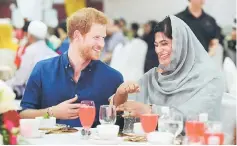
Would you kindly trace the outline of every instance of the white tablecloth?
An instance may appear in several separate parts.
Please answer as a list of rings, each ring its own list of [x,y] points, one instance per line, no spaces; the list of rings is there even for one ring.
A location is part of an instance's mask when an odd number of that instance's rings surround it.
[[[102,141],[93,139],[85,140],[82,139],[80,134],[80,128],[76,128],[79,129],[79,130],[77,133],[63,134],[53,134],[45,135],[41,137],[37,138],[24,138],[26,142],[32,145],[91,145],[93,144],[98,145],[96,144],[104,145],[108,144],[115,145],[113,144],[125,145],[148,144],[146,143],[126,142],[121,139],[123,138],[118,138],[118,140],[116,141],[109,142],[108,140],[106,141]],[[92,133],[92,136],[95,132],[95,129],[91,129]]]

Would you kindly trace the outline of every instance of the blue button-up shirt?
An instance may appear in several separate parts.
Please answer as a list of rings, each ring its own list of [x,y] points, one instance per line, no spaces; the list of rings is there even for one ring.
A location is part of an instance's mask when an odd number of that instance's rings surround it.
[[[24,95],[21,104],[22,110],[29,109],[42,109],[54,106],[66,100],[73,98],[77,93],[78,99],[77,103],[83,100],[92,100],[95,102],[96,110],[96,118],[94,123],[94,127],[98,123],[99,119],[98,118],[99,109],[100,105],[109,104],[108,98],[112,96],[123,81],[122,75],[117,71],[98,60],[97,61],[93,61],[82,71],[79,79],[77,83],[74,82],[73,77],[74,72],[72,67],[71,67],[67,53],[64,53],[63,55],[45,60],[38,62],[34,68],[28,81]],[[57,120],[57,123],[69,125],[75,127],[81,127],[80,119],[75,119],[73,120]]]

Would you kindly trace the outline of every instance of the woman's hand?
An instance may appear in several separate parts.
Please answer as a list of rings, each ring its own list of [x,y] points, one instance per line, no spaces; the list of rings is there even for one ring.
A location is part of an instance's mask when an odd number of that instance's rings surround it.
[[[120,105],[117,107],[117,111],[127,111],[129,114],[129,116],[139,117],[142,114],[150,114],[152,109],[151,110],[151,106],[149,105],[144,104],[140,102],[132,101],[129,101],[125,102],[126,103]]]
[[[136,82],[123,82],[125,83],[121,84],[117,90],[116,94],[121,95],[125,95],[131,93],[136,93],[140,91],[139,86]]]

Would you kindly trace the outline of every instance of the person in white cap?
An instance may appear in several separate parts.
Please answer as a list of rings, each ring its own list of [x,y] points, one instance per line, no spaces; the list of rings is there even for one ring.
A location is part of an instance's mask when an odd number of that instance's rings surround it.
[[[27,38],[28,38],[29,45],[26,49],[25,54],[21,57],[22,61],[20,67],[17,71],[14,77],[6,82],[9,86],[11,86],[17,93],[20,97],[22,92],[23,94],[24,87],[36,63],[42,60],[53,57],[57,56],[57,53],[51,50],[47,45],[45,41],[47,34],[47,27],[43,22],[34,20],[30,23],[28,29],[28,34]]]

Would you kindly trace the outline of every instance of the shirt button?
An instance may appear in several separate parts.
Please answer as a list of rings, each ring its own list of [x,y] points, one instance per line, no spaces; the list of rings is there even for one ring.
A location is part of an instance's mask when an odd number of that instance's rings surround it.
[[[73,79],[70,80],[73,82]]]
[[[71,67],[71,65],[68,66]]]
[[[91,70],[92,69],[89,69],[89,73]]]
[[[67,66],[64,68],[67,69]]]

